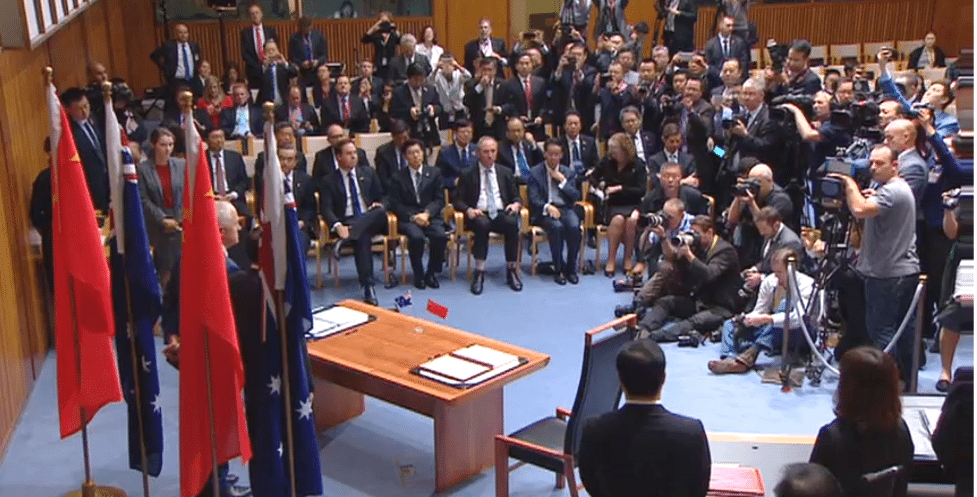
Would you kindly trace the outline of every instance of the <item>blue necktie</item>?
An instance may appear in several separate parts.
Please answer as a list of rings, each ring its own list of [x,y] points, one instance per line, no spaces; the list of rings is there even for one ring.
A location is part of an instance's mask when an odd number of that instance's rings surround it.
[[[273,90],[272,101],[277,100],[279,94],[277,80],[277,65],[274,63],[271,67],[271,74],[272,78]]]
[[[524,178],[529,178],[530,174],[530,170],[525,156],[523,152],[521,144],[518,148],[518,157],[520,173]]]
[[[93,127],[92,127],[90,122],[85,121],[84,126],[85,131],[93,146],[96,150],[100,150],[100,143],[95,132]]]
[[[185,76],[188,80],[192,78],[192,71],[190,63],[190,57],[191,55],[187,44],[182,44],[183,48],[184,58],[184,64]]]
[[[351,171],[348,175],[349,187],[349,191],[352,198],[351,200],[353,209],[354,217],[358,217],[362,214],[362,210],[360,204],[359,194],[357,185],[355,180],[354,173]]]
[[[312,61],[313,59],[312,54],[312,50],[311,37],[307,35],[305,39],[306,43],[307,60]]]

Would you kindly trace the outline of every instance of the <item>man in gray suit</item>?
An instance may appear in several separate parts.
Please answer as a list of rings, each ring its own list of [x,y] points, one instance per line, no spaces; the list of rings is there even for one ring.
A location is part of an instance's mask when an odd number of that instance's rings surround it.
[[[175,139],[174,134],[162,126],[153,131],[150,137],[152,152],[147,158],[139,163],[137,168],[140,196],[145,214],[148,238],[154,250],[154,262],[162,287],[166,288],[173,266],[179,255],[181,244],[182,205],[184,186],[185,160],[171,157]]]

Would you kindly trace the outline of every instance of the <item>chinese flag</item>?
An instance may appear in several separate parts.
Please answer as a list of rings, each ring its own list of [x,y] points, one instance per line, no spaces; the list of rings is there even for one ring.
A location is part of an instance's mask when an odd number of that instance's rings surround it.
[[[226,257],[219,235],[211,183],[205,156],[198,140],[194,146],[189,140],[186,147],[196,146],[198,151],[197,174],[189,175],[189,164],[184,198],[183,243],[180,288],[180,451],[181,497],[193,497],[201,491],[213,469],[211,455],[212,434],[217,453],[218,464],[222,464],[240,455],[245,463],[252,457],[243,407],[242,393],[244,374],[229,294]],[[213,435],[210,430],[205,345],[209,350],[209,358],[213,413],[215,426]],[[195,182],[191,188],[189,181],[192,176]]]
[[[441,318],[442,319],[446,319],[448,312],[448,308],[429,299],[428,298],[427,306],[427,310],[431,313]]]
[[[123,399],[112,342],[114,335],[110,275],[105,252],[83,169],[71,132],[67,116],[56,102],[53,86],[51,91],[52,134],[56,139],[59,131],[54,125],[60,120],[60,136],[58,140],[56,162],[52,170],[53,216],[53,272],[56,315],[57,378],[61,438],[67,437],[82,429],[80,409],[84,409],[86,418],[89,422],[103,405]]]

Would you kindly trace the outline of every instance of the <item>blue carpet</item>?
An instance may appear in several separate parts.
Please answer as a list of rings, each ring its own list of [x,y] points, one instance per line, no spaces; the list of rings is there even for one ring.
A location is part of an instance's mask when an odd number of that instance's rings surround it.
[[[611,320],[613,306],[627,302],[630,295],[612,293],[610,280],[602,275],[583,276],[579,285],[557,286],[550,277],[528,275],[528,256],[524,265],[524,290],[518,294],[505,287],[501,248],[493,245],[483,295],[470,295],[462,261],[458,281],[450,282],[445,271],[441,289],[419,291],[405,284],[391,290],[377,288],[382,306],[392,307],[394,298],[411,288],[416,305],[407,311],[425,319],[440,320],[423,309],[428,297],[450,308],[445,324],[552,355],[547,367],[505,388],[505,428],[510,432],[553,412],[557,406],[571,407],[578,382],[584,331]],[[776,385],[761,384],[758,374],[717,377],[707,372],[706,363],[718,355],[717,343],[694,349],[666,345],[667,373],[663,402],[672,411],[700,418],[708,431],[814,436],[832,417],[832,396],[836,381],[828,376],[820,387],[805,386],[785,395]],[[368,397],[364,415],[319,435],[325,496],[430,496],[434,490],[433,423],[429,418]],[[55,495],[77,487],[83,479],[80,436],[59,441],[55,379],[55,356],[50,353],[0,467],[0,496]],[[131,496],[143,495],[140,474],[127,468],[125,407],[120,403],[104,407],[90,426],[93,472],[97,483],[120,486]],[[166,442],[162,475],[149,482],[153,496],[179,495],[177,372],[159,358]],[[511,496],[568,496],[567,490],[554,490],[552,474],[526,466],[511,473]],[[361,298],[350,257],[340,265],[340,289],[334,289],[330,275],[324,289],[313,291],[313,304],[330,304],[346,298]],[[442,495],[494,496],[493,470],[489,470]],[[933,392],[939,371],[937,355],[929,353],[927,366],[920,374],[920,392]],[[964,336],[957,352],[956,365],[973,365],[973,336]],[[247,483],[247,470],[233,462],[230,469]],[[314,265],[310,264],[310,279],[314,280]],[[764,475],[767,480],[776,481],[776,475]],[[797,451],[800,461],[807,455]]]

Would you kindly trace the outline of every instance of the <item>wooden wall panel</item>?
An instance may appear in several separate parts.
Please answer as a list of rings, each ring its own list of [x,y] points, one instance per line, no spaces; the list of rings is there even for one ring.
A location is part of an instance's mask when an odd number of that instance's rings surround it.
[[[937,45],[943,49],[947,57],[955,57],[959,54],[960,48],[974,47],[974,3],[969,1],[953,0],[935,0],[934,4],[932,23],[929,29],[937,35]]]
[[[512,48],[509,17],[510,7],[510,0],[481,0],[469,1],[457,0],[446,2],[448,25],[445,33],[447,41],[446,49],[452,51],[458,60],[464,62],[464,47],[467,42],[474,39],[478,36],[478,22],[482,17],[492,20],[494,37],[500,37],[506,40],[507,48]]]

